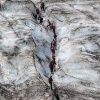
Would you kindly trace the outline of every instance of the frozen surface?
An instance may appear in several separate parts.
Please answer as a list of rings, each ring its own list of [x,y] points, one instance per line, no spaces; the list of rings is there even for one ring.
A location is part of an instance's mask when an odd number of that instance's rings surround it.
[[[23,85],[18,89],[21,90],[22,88],[22,93],[21,95],[27,99],[32,100],[31,94],[29,99],[28,96],[24,96],[28,93],[33,93],[34,88],[38,89],[38,85],[36,88],[33,84],[39,85],[40,86],[43,81],[49,86],[48,82],[48,78],[50,75],[49,63],[51,59],[50,44],[53,38],[53,32],[47,28],[47,20],[50,19],[50,21],[56,25],[56,32],[58,36],[57,39],[57,49],[56,54],[57,70],[53,76],[54,84],[62,90],[63,89],[68,92],[69,99],[65,95],[61,100],[100,100],[100,1],[98,0],[45,0],[46,4],[46,12],[41,12],[44,19],[43,25],[36,23],[34,19],[32,19],[31,13],[34,8],[32,2],[25,2],[28,0],[17,0],[20,2],[16,2],[16,0],[12,0],[12,2],[8,1],[4,4],[4,10],[0,11],[0,83],[4,84],[8,84]],[[40,5],[40,0],[32,0],[38,8]],[[39,78],[37,73],[39,73],[42,78],[38,79]],[[25,84],[32,84],[28,88]],[[75,94],[74,98],[71,93]],[[40,96],[36,100],[40,100]],[[79,93],[81,95],[76,95]]]
[[[33,76],[35,76],[36,72],[33,60],[33,56],[34,44],[31,38],[31,33],[32,29],[33,28],[29,27],[28,20],[27,20],[29,16],[31,20],[31,14],[29,12],[28,7],[27,9],[25,8],[30,6],[32,8],[33,5],[29,3],[26,5],[23,1],[23,3],[19,5],[19,3],[15,2],[6,2],[4,5],[5,10],[0,11],[0,82],[4,84],[12,84],[14,82],[15,85],[22,83],[28,79]],[[35,26],[33,25],[32,27],[34,28]],[[10,8],[9,6],[10,3]],[[20,17],[19,15],[20,13]]]
[[[59,3],[53,3],[53,0],[51,4],[47,3],[46,7],[47,7],[46,11],[47,15],[45,18],[45,22],[48,18],[49,19],[57,26],[56,32],[58,36],[57,41],[57,46],[56,59],[58,69],[60,67],[53,76],[54,82],[57,86],[62,87],[60,88],[66,87],[67,90],[70,85],[71,87],[71,89],[80,93],[88,94],[95,97],[99,97],[100,79],[99,67],[100,63],[100,37],[100,28],[99,19],[100,17],[97,9],[95,7],[95,11],[93,5],[97,5],[95,4],[88,5],[90,4],[83,1],[83,2],[77,0],[77,2],[69,2],[71,1],[64,3],[57,2]],[[43,70],[39,72],[42,73],[45,77],[45,73],[49,74],[47,75],[48,77],[50,73],[47,69],[47,68],[49,65],[50,60],[48,61],[48,65],[46,59],[47,56],[51,58],[46,51],[47,49],[49,52],[50,47],[50,43],[48,38],[50,32],[52,35],[52,32],[48,31],[45,39],[44,37],[46,33],[44,32],[46,31],[39,32],[44,36],[40,36],[43,38],[37,39],[40,41],[35,40],[34,38],[37,36],[38,37],[39,37],[39,33],[36,31],[36,35],[34,33],[33,34],[33,39],[36,41],[34,42],[41,48],[36,47],[36,54],[40,60],[40,63],[41,65],[45,71],[43,73]],[[44,41],[48,41],[49,43],[45,42],[47,43],[44,45]],[[40,47],[41,44],[43,48]],[[83,4],[78,4],[78,3],[82,3]],[[89,2],[91,3],[93,2],[91,1]],[[97,93],[96,95],[93,93]],[[49,46],[49,47],[47,46],[48,44]],[[43,49],[45,48],[46,50]],[[38,66],[37,67],[39,70]],[[91,92],[92,90],[92,94]]]

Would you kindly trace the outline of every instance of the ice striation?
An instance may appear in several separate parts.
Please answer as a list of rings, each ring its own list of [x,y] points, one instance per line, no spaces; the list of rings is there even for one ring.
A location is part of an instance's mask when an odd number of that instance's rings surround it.
[[[50,29],[46,27],[48,23],[47,22],[48,19],[56,25],[57,41],[56,61],[57,63],[56,71],[53,75],[54,85],[57,89],[58,95],[59,93],[60,100],[100,100],[100,60],[100,4],[100,0],[44,0],[46,5],[46,9],[45,14],[43,11],[41,12],[44,19],[43,25],[38,24],[32,17],[31,14],[35,8],[34,3],[38,8],[40,5],[40,0],[34,0],[30,1],[26,0],[11,0],[5,2],[1,11],[0,12],[0,83],[2,84],[2,88],[4,88],[7,94],[5,99],[1,94],[1,100],[8,100],[7,97],[9,97],[10,92],[12,92],[12,99],[23,100],[56,100],[53,93],[49,88],[48,78],[50,75],[49,63],[51,59],[50,44],[53,38],[53,33]]]

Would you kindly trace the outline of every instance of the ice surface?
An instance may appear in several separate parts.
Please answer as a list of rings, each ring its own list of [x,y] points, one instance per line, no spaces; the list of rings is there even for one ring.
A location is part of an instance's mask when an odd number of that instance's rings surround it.
[[[5,10],[0,11],[0,38],[1,36],[0,43],[0,73],[1,77],[0,78],[0,82],[4,84],[11,84],[13,83],[17,85],[18,84],[23,83],[30,78],[30,77],[35,76],[36,72],[35,66],[33,60],[33,55],[34,43],[32,41],[31,36],[32,26],[34,30],[35,25],[33,23],[31,26],[31,21],[29,20],[28,22],[28,18],[29,16],[31,20],[31,13],[30,15],[28,8],[25,7],[32,7],[32,4],[29,4],[28,2],[27,6],[24,2],[21,4],[16,3],[18,2],[6,2],[4,6],[4,7],[6,6]],[[10,4],[11,6],[8,5]]]
[[[48,82],[48,78],[50,75],[49,63],[51,59],[51,57],[50,44],[53,39],[53,32],[46,27],[47,25],[47,21],[48,19],[56,25],[57,41],[57,49],[56,54],[57,70],[53,76],[54,84],[59,87],[67,89],[88,95],[91,97],[99,97],[100,91],[100,35],[100,14],[99,16],[100,9],[99,11],[100,5],[96,2],[98,1],[77,0],[65,1],[67,0],[61,1],[57,0],[54,2],[53,0],[49,0],[46,4],[46,13],[42,12],[42,15],[44,19],[43,25],[36,23],[34,19],[32,19],[31,13],[33,8],[33,4],[28,4],[22,3],[20,4],[16,2],[11,2],[11,6],[9,6],[10,2],[5,3],[6,7],[4,11],[0,11],[0,81],[4,84],[12,84],[14,81],[14,84],[18,85],[19,84],[23,84],[26,80],[30,80],[31,77],[37,77],[37,72],[40,74],[44,82],[49,86]],[[33,1],[36,5],[38,8],[40,6],[39,2],[41,1],[39,0],[33,0]],[[85,99],[88,100],[92,100],[90,97],[89,99]]]
[[[100,84],[99,83],[99,73],[95,66],[98,66],[99,68],[99,64],[100,64],[98,55],[99,53],[99,40],[100,34],[99,36],[100,30],[99,23],[93,19],[89,17],[87,13],[83,13],[86,12],[91,12],[90,15],[93,11],[94,13],[94,8],[90,5],[86,5],[88,4],[81,6],[77,4],[79,3],[78,1],[75,5],[60,3],[55,3],[47,4],[47,11],[48,17],[45,17],[51,19],[52,22],[55,23],[56,27],[57,27],[56,32],[58,36],[57,38],[57,42],[56,61],[60,68],[54,75],[53,77],[54,81],[55,84],[61,87],[66,86],[64,87],[69,86],[71,85],[73,90],[83,93],[83,92],[90,93],[90,91],[99,91],[100,93],[99,88]],[[45,40],[46,41],[49,40],[47,45],[49,45],[50,45],[50,39],[48,39],[48,34],[47,34],[39,29],[36,28],[36,30],[33,34],[33,39],[34,39],[37,46],[36,53],[40,60],[41,67],[43,67],[44,68],[40,71],[39,72],[43,74],[40,74],[45,76],[44,72],[45,73],[49,73],[50,75],[50,72],[46,70],[47,68],[42,65],[46,61],[46,57],[48,54],[44,51],[45,46],[43,45]],[[47,46],[45,47],[49,50],[49,47]],[[45,35],[46,37],[44,38],[43,36]],[[43,38],[38,38],[40,36]],[[41,34],[44,34],[42,37]],[[97,10],[95,13],[97,14]],[[50,61],[49,59],[48,64]],[[37,38],[37,39],[35,38],[36,36]],[[84,2],[79,2],[82,3]],[[98,19],[98,14],[97,17]],[[42,70],[44,69],[45,71]]]

